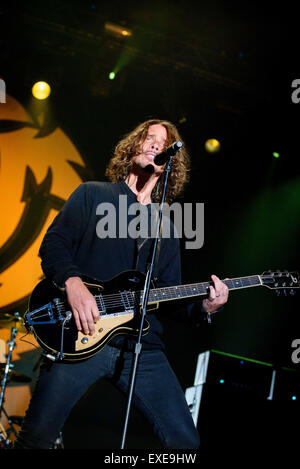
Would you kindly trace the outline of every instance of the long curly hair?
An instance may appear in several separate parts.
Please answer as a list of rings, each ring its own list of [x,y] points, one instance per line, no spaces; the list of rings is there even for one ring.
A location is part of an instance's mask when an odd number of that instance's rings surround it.
[[[139,153],[141,145],[147,136],[149,127],[153,125],[159,124],[165,127],[167,132],[167,137],[166,146],[170,145],[175,141],[181,141],[183,145],[172,162],[172,169],[169,178],[166,196],[166,200],[169,204],[175,198],[183,192],[185,184],[189,181],[190,158],[180,135],[175,125],[165,120],[156,119],[152,119],[138,125],[133,131],[124,136],[115,147],[113,156],[108,165],[105,175],[113,183],[119,182],[126,178],[132,164],[131,157]],[[151,197],[153,202],[159,202],[162,191],[162,183],[159,179],[152,193]]]

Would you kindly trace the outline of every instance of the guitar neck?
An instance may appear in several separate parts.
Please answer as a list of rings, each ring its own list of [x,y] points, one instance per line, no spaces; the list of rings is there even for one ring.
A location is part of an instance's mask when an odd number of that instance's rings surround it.
[[[295,294],[295,289],[299,289],[299,276],[298,272],[276,271],[277,272],[267,271],[262,274],[222,280],[230,290],[235,290],[253,287],[262,286],[278,291],[283,290],[285,294],[288,289],[291,294]],[[197,298],[208,294],[210,286],[213,286],[213,281],[208,282],[198,283],[165,287],[150,289],[147,304],[155,304],[166,301],[190,298]],[[133,310],[137,304],[142,305],[143,301],[143,290],[125,290],[110,294],[103,294],[95,295],[95,297],[99,311],[103,312],[114,309],[117,311],[120,306],[126,310]]]
[[[202,283],[198,283],[176,286],[166,287],[151,289],[149,295],[149,303],[153,303],[187,298],[200,296],[207,295],[209,286],[213,286],[213,282],[206,282]],[[224,280],[223,281],[227,286],[229,290],[233,290],[246,288],[260,286],[263,284],[261,280],[260,275],[254,275],[250,276]]]

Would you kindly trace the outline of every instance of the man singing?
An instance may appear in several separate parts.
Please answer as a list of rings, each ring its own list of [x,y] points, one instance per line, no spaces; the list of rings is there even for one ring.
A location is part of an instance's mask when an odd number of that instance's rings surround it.
[[[90,337],[95,333],[95,322],[99,320],[99,312],[94,297],[83,282],[83,275],[102,280],[109,280],[123,271],[135,269],[146,273],[153,239],[149,238],[110,236],[99,238],[96,227],[100,219],[97,210],[98,204],[109,203],[115,208],[117,221],[119,220],[120,196],[127,202],[127,210],[131,204],[137,203],[146,208],[150,218],[152,204],[160,200],[164,167],[155,165],[154,157],[174,142],[182,140],[175,126],[167,121],[153,119],[142,123],[119,142],[106,171],[109,182],[89,182],[81,184],[70,197],[47,231],[40,249],[44,275],[65,291],[78,330]],[[43,359],[37,384],[14,448],[51,448],[73,407],[92,384],[100,378],[106,377],[121,391],[127,395],[136,338],[125,334],[115,336],[98,353],[87,359],[69,363]],[[150,328],[148,333],[143,337],[134,390],[133,402],[146,417],[164,448],[175,449],[199,449],[199,435],[195,426],[182,389],[166,358],[158,309],[146,314]],[[209,314],[216,312],[228,300],[228,288],[217,276],[212,275],[213,285],[205,299],[192,302],[182,308],[169,303],[166,309],[169,317],[184,317],[193,324],[198,323]],[[156,287],[164,287],[181,284],[181,275],[179,241],[172,228],[170,237],[163,237],[155,271]],[[166,196],[168,204],[181,193],[188,179],[189,158],[184,144],[173,160]],[[120,430],[122,427],[122,419],[120,415]]]

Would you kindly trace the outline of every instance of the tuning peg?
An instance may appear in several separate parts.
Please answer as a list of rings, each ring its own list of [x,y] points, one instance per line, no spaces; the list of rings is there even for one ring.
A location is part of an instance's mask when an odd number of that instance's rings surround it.
[[[279,296],[280,296],[281,292],[281,291],[277,289],[276,291],[276,295]]]
[[[290,295],[294,296],[296,294],[295,290],[292,289],[289,291]]]
[[[273,271],[269,270],[267,270],[263,272],[262,275],[268,275],[273,274]]]

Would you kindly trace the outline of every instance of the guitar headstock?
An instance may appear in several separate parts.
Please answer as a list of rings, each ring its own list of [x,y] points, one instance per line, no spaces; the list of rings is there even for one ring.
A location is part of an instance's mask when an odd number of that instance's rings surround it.
[[[269,270],[260,275],[260,278],[263,285],[271,289],[276,290],[278,296],[281,292],[286,295],[289,293],[292,295],[296,294],[295,289],[300,288],[299,274],[298,272],[280,271],[279,270],[273,271]]]

